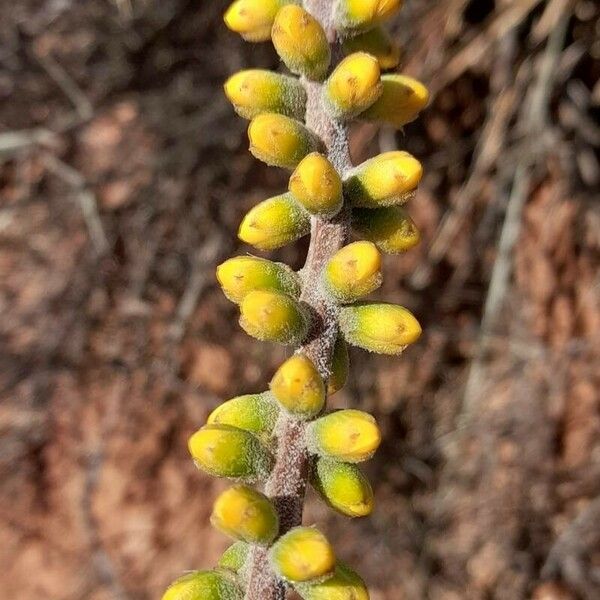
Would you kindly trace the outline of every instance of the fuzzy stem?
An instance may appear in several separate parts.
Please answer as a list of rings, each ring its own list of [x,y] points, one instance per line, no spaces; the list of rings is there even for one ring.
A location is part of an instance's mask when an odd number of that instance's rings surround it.
[[[330,375],[332,354],[338,330],[335,308],[322,293],[319,283],[326,262],[346,243],[349,226],[349,211],[344,209],[332,220],[311,217],[311,237],[305,265],[302,271],[303,282],[301,299],[313,314],[314,322],[309,338],[299,350],[311,359],[326,382]],[[306,448],[304,423],[282,412],[276,427],[277,445],[274,467],[265,485],[265,493],[273,500],[280,517],[280,535],[301,524],[304,499],[309,471],[309,456]],[[320,136],[327,150],[328,157],[342,177],[352,166],[349,153],[347,129],[344,124],[332,119],[323,105],[322,94],[322,84],[307,80],[303,80],[307,95],[306,125]],[[254,545],[247,567],[247,583],[246,600],[284,600],[285,588],[275,577],[268,563],[267,549]],[[305,0],[304,6],[323,26],[327,33],[335,63],[341,54],[336,32],[333,26],[332,3],[328,0]]]

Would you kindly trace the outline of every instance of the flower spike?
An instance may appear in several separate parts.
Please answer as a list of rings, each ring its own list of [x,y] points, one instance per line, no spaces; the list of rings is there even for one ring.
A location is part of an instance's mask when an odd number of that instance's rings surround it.
[[[340,28],[347,31],[363,31],[371,29],[382,21],[387,19],[394,15],[402,6],[402,0],[340,0],[338,5],[337,18]]]
[[[349,567],[343,563],[338,562],[333,575],[324,581],[318,583],[308,584],[298,584],[294,587],[303,600],[369,600],[369,594],[363,580]]]
[[[380,27],[376,27],[368,31],[346,39],[343,45],[345,52],[349,54],[356,52],[365,52],[375,57],[378,61],[381,70],[385,70],[392,69],[398,66],[401,54],[400,49],[390,38],[388,34]]]
[[[162,600],[242,600],[244,593],[230,572],[224,570],[222,571],[214,570],[216,571],[194,571],[183,576],[171,584],[162,597]]]
[[[352,226],[357,233],[373,243],[383,252],[390,254],[396,254],[404,252],[416,246],[420,240],[420,234],[415,224],[405,210],[397,205],[378,209],[353,209],[352,214]]]
[[[278,413],[277,407],[270,394],[265,392],[261,394],[249,394],[236,397],[225,402],[213,410],[207,420],[207,424],[227,425],[248,431],[257,435],[263,434],[268,435],[272,432],[276,422]]]
[[[229,29],[241,35],[246,41],[255,42],[260,42],[270,40],[271,28],[277,13],[282,6],[288,2],[281,0],[236,0],[225,13],[224,18],[225,23]]]

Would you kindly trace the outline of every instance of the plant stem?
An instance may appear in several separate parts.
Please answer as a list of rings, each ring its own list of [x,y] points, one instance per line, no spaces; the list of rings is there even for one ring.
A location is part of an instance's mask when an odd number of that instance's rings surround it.
[[[307,341],[299,350],[311,359],[326,382],[330,375],[332,354],[338,331],[336,312],[335,308],[322,293],[319,283],[323,269],[327,262],[346,242],[349,225],[349,212],[344,208],[335,218],[328,220],[312,217],[311,224],[311,237],[305,265],[302,271],[303,282],[301,300],[310,310],[314,318],[312,330]],[[309,473],[309,458],[304,437],[305,423],[281,412],[276,429],[277,444],[274,467],[265,485],[265,493],[273,500],[280,517],[280,535],[301,524],[305,492]],[[322,138],[328,157],[342,177],[351,168],[346,125],[332,119],[322,104],[322,84],[313,81],[303,80],[307,93],[306,125]],[[254,545],[247,567],[247,583],[246,600],[284,600],[285,588],[275,577],[268,563],[267,549]],[[335,61],[340,54],[336,32],[332,25],[332,3],[328,0],[305,0],[304,6],[325,27]]]

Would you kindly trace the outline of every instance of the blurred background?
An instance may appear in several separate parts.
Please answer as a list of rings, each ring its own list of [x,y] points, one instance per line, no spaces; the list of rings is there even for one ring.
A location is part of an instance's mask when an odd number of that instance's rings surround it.
[[[235,69],[279,66],[270,44],[246,45],[221,23],[225,1],[153,0],[6,0],[0,3],[0,415],[0,585],[7,600],[147,600],[159,598],[164,587],[183,570],[211,566],[228,543],[207,524],[212,500],[223,484],[195,470],[186,450],[187,438],[223,398],[264,389],[285,351],[247,338],[238,327],[236,311],[216,286],[214,267],[231,255],[248,251],[235,237],[240,218],[253,204],[286,188],[287,173],[256,162],[247,151],[246,127],[223,98],[222,83]],[[352,135],[355,162],[386,149],[405,148],[424,162],[426,177],[409,209],[425,237],[420,247],[402,256],[385,258],[385,282],[377,297],[400,302],[417,314],[426,334],[398,360],[353,351],[350,382],[332,403],[373,411],[383,428],[385,442],[366,468],[376,491],[377,509],[371,518],[349,523],[309,495],[305,523],[320,523],[340,554],[368,581],[374,600],[600,599],[600,207],[599,200],[600,8],[593,0],[409,0],[391,28],[404,47],[402,70],[429,85],[434,99],[419,120],[398,133],[359,125]],[[300,268],[306,251],[306,242],[270,255]]]

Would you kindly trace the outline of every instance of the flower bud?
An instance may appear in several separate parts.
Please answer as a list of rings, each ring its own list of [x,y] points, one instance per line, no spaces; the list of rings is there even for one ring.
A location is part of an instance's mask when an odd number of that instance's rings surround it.
[[[315,152],[308,155],[301,161],[289,180],[289,190],[297,201],[310,213],[324,217],[334,216],[340,209],[343,203],[342,190],[342,183],[339,175],[329,160],[321,154]]]
[[[314,134],[310,131],[299,121],[276,113],[262,113],[254,118],[251,122],[248,129],[248,135],[250,143],[250,151],[255,157],[269,165],[293,169],[307,154],[320,148],[321,144]]]
[[[378,61],[381,70],[385,70],[394,68],[399,64],[401,55],[400,48],[394,43],[386,32],[380,26],[344,40],[343,45],[345,51],[348,55],[354,52],[365,52],[375,57]]]
[[[319,373],[311,360],[303,354],[296,354],[281,365],[275,374],[270,384],[271,391],[276,399],[283,407],[288,412],[299,418],[309,418],[319,413],[323,408],[325,401],[325,385]]]
[[[249,432],[227,425],[210,424],[203,427],[191,436],[188,442],[188,447],[197,467],[215,476],[243,479],[249,481],[253,481],[264,478],[269,472],[271,464],[271,456],[257,438]]]
[[[285,2],[281,0],[236,0],[228,9],[224,16],[224,21],[229,29],[241,35],[243,39],[253,42],[269,41],[271,34],[271,28],[276,15],[280,8]]]
[[[220,495],[215,502],[210,520],[212,525],[224,533],[234,538],[245,542],[262,545],[270,544],[278,533],[279,527],[279,520],[277,512],[270,500],[263,494],[245,485],[238,485],[227,490]]]
[[[235,303],[239,303],[248,292],[261,289],[269,289],[286,293],[294,297],[298,297],[300,293],[300,279],[297,273],[283,263],[274,262],[261,258],[247,255],[230,258],[217,267],[217,278],[226,297]]]
[[[427,105],[429,98],[429,93],[426,87],[418,81],[410,77],[398,74],[389,74],[381,76],[383,91],[379,99],[360,115],[359,119],[385,123],[398,128],[416,119],[421,110]]]
[[[331,59],[330,48],[325,32],[319,22],[315,19],[301,6],[289,5],[282,8],[276,15],[271,34],[273,43],[278,54],[290,71],[299,75],[303,75],[310,79],[322,80],[326,73]]]
[[[404,252],[416,246],[420,240],[420,234],[415,224],[403,207],[393,206],[376,209],[363,209],[357,208],[352,210],[352,226],[359,235],[374,243],[381,251],[390,254],[396,254]]]
[[[238,114],[244,118],[251,119],[264,112],[279,113],[293,118],[304,119],[306,100],[306,93],[301,83],[295,78],[284,75],[267,70],[252,69],[238,72],[229,78],[224,85],[225,94]]]
[[[237,573],[243,568],[247,560],[250,548],[247,543],[238,541],[228,547],[222,555],[218,562],[218,567]]]
[[[265,392],[261,394],[251,394],[235,397],[225,402],[213,410],[207,419],[207,424],[228,425],[251,432],[255,434],[271,433],[274,428],[277,418],[278,410],[269,393]]]
[[[354,302],[360,298],[369,294],[381,285],[381,256],[375,245],[367,241],[357,241],[342,248],[330,259],[325,268],[323,276],[326,290],[337,302],[342,304]]]
[[[261,250],[272,250],[293,242],[310,232],[310,217],[289,193],[265,200],[254,207],[247,213],[240,225],[238,232],[239,239]]]
[[[240,306],[241,311],[240,324],[248,334],[260,340],[275,342],[288,345],[295,345],[300,343],[307,335],[309,323],[309,318],[306,312],[298,302],[286,295],[277,292],[261,290],[251,292],[245,296]]]
[[[300,584],[294,587],[303,600],[369,600],[369,594],[365,584],[361,578],[349,567],[342,563],[338,562],[335,569],[334,575],[324,581],[313,584]]]
[[[244,594],[240,587],[238,586],[232,573],[225,571],[216,570],[212,571],[196,571],[188,573],[181,577],[171,584],[162,597],[162,600],[222,600],[226,598],[228,600],[242,600]]]
[[[270,550],[270,558],[273,569],[282,579],[293,582],[305,582],[322,578],[332,573],[335,567],[335,555],[332,547],[323,534],[314,527],[295,527],[279,539]]]
[[[311,483],[316,490],[330,507],[343,515],[351,517],[360,517],[368,515],[372,512],[374,501],[372,489],[367,479],[356,465],[337,461],[320,458],[314,464]]]
[[[335,117],[345,119],[353,117],[365,110],[375,102],[382,92],[379,63],[376,58],[367,53],[357,52],[342,60],[324,84],[324,92],[327,104]]]
[[[327,395],[330,396],[342,389],[346,382],[349,370],[349,359],[347,345],[342,336],[338,336],[335,343],[333,351],[331,369],[331,373],[327,383]]]
[[[410,198],[421,180],[422,174],[422,167],[419,161],[407,152],[401,151],[389,151],[366,161],[351,171],[344,184],[344,190],[349,201],[354,206],[373,208],[401,204]]]
[[[397,305],[385,303],[360,303],[341,308],[339,318],[340,327],[347,341],[351,344],[372,352],[394,355],[400,354],[409,344],[413,343],[420,337],[421,328],[415,317],[406,309]]]
[[[362,31],[369,30],[382,21],[391,17],[399,10],[402,5],[402,0],[340,0],[338,6],[337,16],[336,20],[340,29],[347,31]]]

